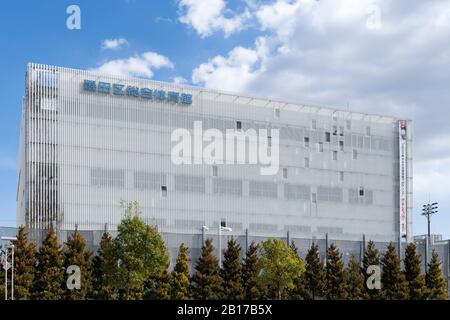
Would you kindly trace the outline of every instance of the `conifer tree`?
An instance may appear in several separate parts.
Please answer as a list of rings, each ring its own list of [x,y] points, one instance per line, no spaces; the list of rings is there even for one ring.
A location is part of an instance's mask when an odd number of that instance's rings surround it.
[[[18,231],[17,240],[12,242],[15,247],[14,266],[15,264],[14,271],[15,275],[14,282],[14,299],[19,300],[30,299],[30,289],[33,283],[36,270],[36,248],[35,244],[28,241],[28,235],[24,225],[20,226]]]
[[[165,270],[160,274],[154,275],[147,279],[144,286],[144,293],[143,298],[146,300],[166,300],[170,299],[170,292],[171,274]]]
[[[405,252],[404,266],[404,270],[405,278],[408,283],[408,295],[410,300],[422,300],[427,298],[427,290],[424,275],[421,274],[421,258],[416,249],[416,245],[412,242],[407,245]]]
[[[372,275],[367,273],[370,266],[377,266],[381,268],[380,261],[380,255],[378,250],[375,246],[375,244],[373,241],[369,241],[363,257],[363,264],[364,284],[369,300],[377,300],[382,298],[382,294],[381,290],[375,288],[373,289],[368,288],[367,284],[368,278]]]
[[[398,256],[394,244],[391,242],[388,246],[386,251],[383,256],[381,261],[382,265],[382,291],[384,299],[393,300],[399,300],[408,298],[408,285],[405,279],[405,277],[401,270],[399,257]]]
[[[258,272],[259,274],[258,265],[258,258],[257,254],[258,250],[258,245],[252,242],[248,248],[242,266],[242,278],[244,287],[245,299],[250,300],[257,300],[261,298],[261,290],[258,284]]]
[[[299,256],[298,249],[296,245],[295,244],[294,240],[292,240],[290,246],[293,251],[295,254],[295,255]]]
[[[191,280],[191,294],[194,299],[203,300],[216,300],[221,298],[222,294],[222,279],[220,275],[218,261],[214,254],[213,255],[214,248],[212,244],[212,239],[207,239],[201,250],[201,255],[198,260],[195,267],[196,272],[194,274]]]
[[[315,300],[324,296],[326,287],[326,276],[325,269],[322,262],[321,263],[318,249],[318,245],[313,242],[310,249],[309,249],[305,258],[306,262],[305,278],[306,288],[308,292],[307,298]]]
[[[344,264],[342,260],[342,254],[340,254],[339,250],[333,242],[327,250],[326,276],[326,295],[327,299],[335,300],[340,299],[345,299],[346,289],[345,291],[344,270]]]
[[[66,289],[66,299],[73,300],[82,300],[86,299],[87,294],[91,291],[91,283],[92,269],[90,257],[91,257],[91,253],[86,248],[86,241],[76,227],[75,232],[68,238],[65,244],[66,248],[64,254],[64,266],[67,271],[68,266],[74,265],[80,267],[80,275],[81,285],[80,289],[74,289],[72,290]]]
[[[429,299],[434,300],[444,300],[448,298],[447,293],[446,286],[443,274],[441,268],[441,263],[438,256],[437,251],[433,250],[431,259],[428,265],[428,271],[426,275],[426,284],[428,289]]]
[[[349,262],[345,271],[345,280],[346,298],[350,300],[362,300],[367,299],[367,295],[364,284],[364,276],[361,269],[360,264],[354,255],[351,255]]]
[[[289,293],[289,299],[292,300],[304,300],[309,298],[309,291],[307,288],[305,273],[306,275],[306,269],[301,275],[301,276],[296,279],[295,283],[295,287]]]
[[[242,281],[242,268],[240,260],[240,256],[241,248],[234,238],[231,238],[228,242],[227,248],[224,252],[223,266],[221,270],[221,275],[223,282],[223,299],[228,300],[236,300],[243,299],[244,295],[244,287]]]
[[[104,232],[101,239],[99,248],[96,254],[92,260],[92,290],[90,296],[91,298],[104,300],[113,299],[115,294],[114,288],[112,286],[110,277],[113,276],[116,262],[113,255],[113,241],[111,236],[108,232]]]
[[[189,264],[189,251],[187,247],[182,243],[179,248],[179,251],[175,266],[171,274],[170,284],[170,298],[174,300],[185,300],[189,299],[189,287],[190,283]]]
[[[65,285],[65,275],[63,265],[63,257],[62,248],[58,243],[56,233],[52,228],[50,228],[38,252],[37,257],[38,262],[37,265],[32,297],[39,300],[58,300],[64,298],[64,294],[63,285]]]

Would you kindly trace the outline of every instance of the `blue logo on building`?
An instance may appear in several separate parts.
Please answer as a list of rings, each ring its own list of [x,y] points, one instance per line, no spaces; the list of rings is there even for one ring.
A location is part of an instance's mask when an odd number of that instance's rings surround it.
[[[85,91],[102,93],[103,94],[111,94],[119,96],[125,96],[138,98],[150,100],[162,101],[166,101],[175,103],[179,104],[188,105],[192,104],[192,96],[191,94],[175,92],[176,91],[168,91],[157,89],[141,88],[134,86],[127,86],[120,84],[113,84],[106,82],[98,82],[91,80],[84,80],[83,87]]]

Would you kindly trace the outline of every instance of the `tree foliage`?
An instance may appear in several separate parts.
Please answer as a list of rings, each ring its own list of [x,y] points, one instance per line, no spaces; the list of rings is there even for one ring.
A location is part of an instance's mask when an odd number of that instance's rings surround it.
[[[394,244],[391,242],[388,246],[386,251],[383,256],[381,261],[382,267],[382,292],[385,299],[392,300],[399,300],[408,298],[408,286],[403,273],[401,270],[400,261],[395,248]]]
[[[447,293],[445,281],[441,268],[441,263],[438,256],[437,251],[433,250],[431,259],[428,264],[428,268],[426,276],[426,285],[428,289],[429,293],[429,299],[434,300],[444,300],[448,298]]]
[[[326,285],[326,274],[325,269],[322,262],[321,262],[318,249],[318,245],[313,242],[310,249],[309,249],[305,258],[306,263],[305,278],[305,284],[307,292],[307,299],[315,299],[323,297],[325,295]]]
[[[123,202],[125,213],[125,217],[118,226],[118,234],[114,241],[113,256],[117,264],[113,279],[113,285],[119,292],[120,298],[125,299],[139,299],[143,297],[144,283],[149,278],[160,275],[169,265],[168,253],[163,240],[155,228],[145,224],[140,217],[140,209],[137,202]]]
[[[258,278],[259,269],[258,268],[258,258],[257,254],[258,250],[258,245],[252,242],[248,248],[242,265],[242,275],[243,283],[244,287],[245,299],[250,300],[258,300],[261,296],[261,290],[259,287],[257,278]]]
[[[380,254],[373,241],[369,241],[365,250],[363,258],[363,265],[364,283],[367,295],[370,300],[377,300],[382,298],[381,290],[375,289],[370,289],[367,285],[368,279],[371,275],[367,272],[370,266],[376,266],[381,267],[380,262]]]
[[[227,248],[224,252],[224,256],[223,265],[221,271],[221,276],[223,280],[223,299],[230,300],[236,300],[243,299],[244,295],[244,287],[242,281],[242,268],[240,258],[241,247],[233,237],[228,241]]]
[[[113,299],[114,297],[114,289],[111,284],[113,282],[110,278],[114,272],[116,263],[114,259],[113,252],[113,241],[110,233],[104,232],[101,239],[99,248],[96,255],[92,260],[92,285],[91,298],[104,300]]]
[[[189,299],[190,274],[189,273],[189,249],[182,243],[179,248],[179,251],[175,266],[171,274],[170,284],[170,298],[174,300],[185,300]]]
[[[207,300],[216,300],[221,298],[222,294],[222,279],[220,275],[218,261],[215,255],[213,254],[214,248],[212,244],[212,239],[207,239],[202,247],[201,255],[196,264],[195,269],[196,271],[191,280],[191,294],[194,299]]]
[[[405,250],[404,269],[405,278],[408,284],[408,295],[410,300],[422,300],[427,298],[427,290],[424,275],[421,274],[421,258],[416,249],[416,245],[412,242],[407,245]]]
[[[304,263],[294,252],[291,247],[281,240],[277,239],[270,239],[263,242],[260,247],[260,257],[258,261],[260,273],[259,278],[261,284],[269,289],[269,292],[274,292],[275,296],[271,298],[281,299],[284,298],[284,294],[295,287],[295,280],[300,277],[304,270]]]
[[[15,275],[14,284],[14,299],[19,300],[30,299],[31,295],[31,288],[33,284],[36,270],[36,247],[34,243],[28,241],[28,235],[25,226],[21,225],[19,228],[16,240],[12,242],[15,247],[14,266]]]
[[[145,282],[144,289],[144,299],[149,300],[166,300],[170,299],[171,274],[164,270],[161,274],[157,274],[149,277]]]
[[[58,243],[56,233],[52,228],[49,229],[37,255],[38,261],[33,291],[33,298],[41,300],[56,300],[63,299],[64,295],[63,285],[65,285],[64,281],[65,277],[63,266],[63,257],[62,248]]]
[[[351,255],[349,262],[345,271],[345,280],[346,298],[350,300],[362,300],[367,299],[368,296],[365,289],[364,281],[365,279],[361,269],[360,264],[354,255]]]
[[[326,295],[327,299],[345,299],[346,295],[344,273],[344,264],[342,260],[342,255],[337,248],[333,242],[327,250],[326,276]]]

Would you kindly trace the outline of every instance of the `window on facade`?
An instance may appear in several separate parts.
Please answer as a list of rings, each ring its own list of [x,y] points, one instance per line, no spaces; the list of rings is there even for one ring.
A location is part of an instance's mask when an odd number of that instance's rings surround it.
[[[272,137],[270,136],[268,136],[267,140],[268,138],[268,146],[271,147],[272,145]]]
[[[309,137],[304,137],[304,145],[305,147],[309,147]]]
[[[166,198],[167,196],[167,186],[161,186],[161,197]]]
[[[323,142],[319,142],[318,144],[318,148],[319,152],[323,152]]]
[[[344,127],[342,126],[339,127],[339,132],[340,136],[344,136]]]
[[[213,166],[212,169],[212,173],[213,177],[217,177],[218,175],[218,168],[217,166]]]
[[[369,136],[371,135],[371,130],[370,126],[367,126],[366,129],[366,135]]]
[[[241,130],[242,128],[242,122],[241,121],[237,121],[236,124],[236,128],[237,130]]]
[[[345,172],[341,171],[339,173],[339,181],[342,181],[340,182],[344,181],[344,173]]]
[[[275,116],[276,118],[280,118],[280,110],[281,109],[277,108],[275,110]]]
[[[330,142],[331,141],[331,137],[330,132],[325,132],[325,140],[326,142]]]
[[[357,159],[357,150],[355,149],[353,149],[353,153],[352,157],[353,159]]]
[[[287,168],[283,168],[283,178],[286,179],[287,179],[288,175],[288,171]]]
[[[309,162],[309,158],[307,157],[305,157],[304,160],[304,166],[305,168],[309,168],[310,164]]]
[[[221,227],[227,227],[226,222],[227,221],[223,218],[222,217],[220,224]]]
[[[313,119],[311,122],[311,128],[313,129],[317,129],[317,120]]]
[[[351,120],[347,120],[346,122],[346,126],[347,130],[351,130]]]
[[[332,154],[333,160],[337,160],[338,155],[337,151],[333,151],[333,156]]]
[[[316,193],[312,193],[311,195],[311,199],[312,203],[317,203],[317,194]]]
[[[364,196],[364,189],[365,188],[361,187],[359,189],[359,196],[362,196],[360,197]]]
[[[333,130],[333,135],[336,136],[337,134],[337,126],[335,125],[334,124],[333,128],[332,132]]]
[[[344,141],[339,141],[339,145],[340,151],[344,151]]]

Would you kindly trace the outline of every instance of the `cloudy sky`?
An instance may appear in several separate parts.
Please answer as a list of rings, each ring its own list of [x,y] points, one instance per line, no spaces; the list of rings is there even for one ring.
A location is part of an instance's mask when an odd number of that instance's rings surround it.
[[[200,0],[145,1],[141,0],[91,1],[32,1],[17,0],[5,2],[0,11],[0,68],[0,90],[2,113],[0,120],[0,225],[14,225],[15,213],[17,148],[21,98],[23,94],[24,73],[27,61],[98,70],[109,73],[176,82],[268,97],[339,107],[349,106],[352,110],[404,117],[414,120],[414,233],[426,233],[426,219],[420,215],[422,204],[430,199],[440,203],[440,213],[433,218],[432,231],[450,238],[450,125],[450,0],[440,0]],[[66,8],[75,3],[81,8],[81,30],[68,30]]]

